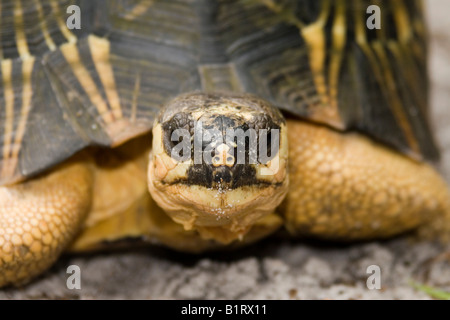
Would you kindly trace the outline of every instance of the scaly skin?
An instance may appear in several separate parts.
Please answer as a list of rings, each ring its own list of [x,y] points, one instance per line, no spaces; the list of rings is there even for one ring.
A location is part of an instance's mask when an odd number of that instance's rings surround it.
[[[77,232],[89,209],[91,201],[92,174],[90,168],[83,161],[72,163],[67,163],[59,167],[51,173],[15,186],[0,188],[0,287],[10,284],[18,285],[25,282],[46,270],[59,256]]]
[[[304,122],[289,120],[288,124],[290,176],[290,190],[283,206],[286,228],[296,235],[308,236],[349,241],[358,239],[385,238],[428,224],[429,228],[422,231],[433,233],[436,227],[443,229],[450,227],[449,210],[449,194],[446,184],[433,168],[425,163],[417,162],[367,138],[358,133],[342,134],[325,127]]]
[[[135,139],[116,149],[106,150],[100,150],[98,154],[94,154],[94,163],[95,181],[93,191],[95,195],[89,214],[83,225],[82,230],[68,248],[70,252],[89,251],[111,247],[127,245],[127,239],[140,238],[152,243],[160,243],[179,251],[195,253],[199,253],[224,247],[219,241],[207,241],[195,230],[186,231],[182,224],[174,222],[156,203],[149,193],[146,180],[152,137],[147,135]],[[254,242],[269,235],[282,226],[282,220],[278,215],[270,214],[255,222],[243,240],[232,244],[231,248]]]
[[[427,224],[432,227],[425,229],[434,235],[437,228],[450,228],[448,188],[431,166],[410,159],[359,134],[342,134],[325,127],[303,122],[288,120],[289,162],[290,186],[288,196],[278,211],[285,221],[285,226],[294,235],[343,240],[349,240],[388,237]],[[218,243],[205,240],[193,231],[185,231],[181,225],[171,221],[146,193],[145,181],[147,164],[140,153],[136,156],[121,159],[129,164],[114,166],[108,161],[91,162],[86,158],[60,166],[50,173],[16,186],[0,188],[0,287],[10,284],[20,285],[47,269],[57,258],[64,249],[79,251],[100,247],[103,239],[117,240],[124,236],[135,236],[140,234],[181,251],[196,252],[224,247]],[[107,186],[111,187],[110,192],[118,196],[123,188],[135,190],[135,200],[130,207],[115,212],[111,196],[100,198],[91,206],[91,193]],[[255,241],[278,229],[281,221],[276,215],[270,215],[257,223],[241,242],[233,242],[230,248]],[[141,172],[143,186],[136,187],[136,177],[125,178],[128,172]],[[80,228],[84,228],[75,241],[71,241]],[[137,142],[143,149],[147,148],[147,144]],[[130,150],[118,148],[123,151],[129,155]]]

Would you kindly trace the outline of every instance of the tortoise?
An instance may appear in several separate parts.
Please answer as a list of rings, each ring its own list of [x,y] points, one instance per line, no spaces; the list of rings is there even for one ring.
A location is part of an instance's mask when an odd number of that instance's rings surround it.
[[[0,56],[1,60],[0,123],[0,286],[23,284],[50,267],[63,251],[77,252],[109,247],[133,238],[193,253],[251,244],[281,229],[294,238],[309,237],[335,241],[355,241],[386,238],[415,229],[431,236],[448,231],[449,196],[446,184],[433,166],[440,160],[428,117],[427,36],[421,1],[240,0],[0,1]],[[380,6],[381,29],[370,27],[368,9],[373,3]]]

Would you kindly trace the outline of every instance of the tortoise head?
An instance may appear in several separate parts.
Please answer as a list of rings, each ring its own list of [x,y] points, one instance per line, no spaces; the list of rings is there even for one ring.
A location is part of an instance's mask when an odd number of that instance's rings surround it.
[[[177,222],[182,224],[186,230],[196,229],[204,238],[211,238],[226,243],[243,236],[257,220],[274,211],[286,194],[288,185],[287,166],[288,150],[285,120],[277,108],[265,101],[250,95],[242,95],[191,93],[177,97],[166,105],[155,121],[153,129],[153,143],[148,172],[149,190],[156,202]]]

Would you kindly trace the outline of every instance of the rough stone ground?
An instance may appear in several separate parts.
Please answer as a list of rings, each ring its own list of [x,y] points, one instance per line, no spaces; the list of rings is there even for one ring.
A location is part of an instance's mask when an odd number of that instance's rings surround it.
[[[225,252],[199,257],[180,254],[160,248],[141,249],[135,251],[109,253],[81,256],[63,257],[54,268],[25,288],[0,291],[0,299],[27,299],[31,298],[88,299],[240,299],[429,299],[427,295],[414,289],[408,282],[412,279],[427,283],[450,291],[450,262],[431,260],[444,251],[450,252],[450,245],[444,248],[432,243],[413,243],[404,237],[389,241],[337,246],[327,243],[290,242],[282,239],[270,239],[236,252]],[[450,0],[427,0],[433,42],[431,64],[433,95],[433,116],[439,142],[443,150],[443,172],[450,183],[450,112],[450,18]],[[82,290],[66,290],[66,267],[72,264],[80,266],[82,273]],[[373,264],[381,266],[382,290],[368,290],[366,286],[366,268]]]

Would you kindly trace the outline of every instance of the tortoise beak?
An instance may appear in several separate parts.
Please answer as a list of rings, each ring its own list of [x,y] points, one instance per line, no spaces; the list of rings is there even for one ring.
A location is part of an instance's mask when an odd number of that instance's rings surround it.
[[[232,179],[232,172],[230,168],[225,166],[220,166],[218,167],[213,169],[213,182],[220,185],[226,183],[224,184],[228,184],[231,183]]]

